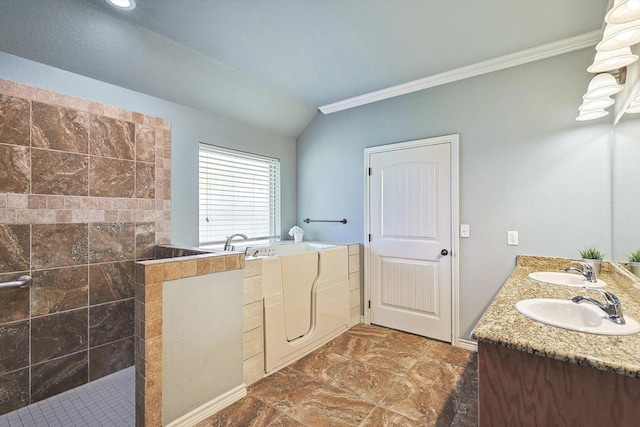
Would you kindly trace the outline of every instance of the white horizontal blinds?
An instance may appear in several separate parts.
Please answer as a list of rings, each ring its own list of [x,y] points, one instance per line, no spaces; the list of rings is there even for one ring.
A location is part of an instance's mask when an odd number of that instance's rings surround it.
[[[263,238],[279,234],[280,186],[280,160],[220,148],[200,143],[199,168],[199,218],[200,244],[222,243],[229,236],[236,233],[246,234],[249,238]]]

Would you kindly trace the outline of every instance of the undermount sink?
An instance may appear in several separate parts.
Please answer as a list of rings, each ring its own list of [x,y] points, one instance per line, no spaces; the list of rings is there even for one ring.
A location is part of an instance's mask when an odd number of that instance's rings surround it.
[[[607,286],[606,282],[599,279],[594,283],[585,280],[583,276],[577,274],[561,272],[534,272],[527,275],[531,278],[540,282],[551,284],[575,287],[585,287],[597,288]]]
[[[519,301],[515,306],[516,310],[528,318],[553,326],[581,332],[603,335],[630,335],[640,332],[640,324],[634,319],[624,315],[625,325],[614,324],[601,309],[588,303],[578,304],[570,300],[537,298]]]

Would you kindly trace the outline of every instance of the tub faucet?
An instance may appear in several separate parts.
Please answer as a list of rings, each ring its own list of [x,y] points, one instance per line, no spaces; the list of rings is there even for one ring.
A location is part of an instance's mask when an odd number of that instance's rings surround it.
[[[225,243],[223,251],[229,251],[227,250],[235,251],[235,247],[231,245],[231,242],[234,237],[241,237],[246,240],[249,238],[246,235],[238,233],[239,234],[234,234],[228,237]]]
[[[574,303],[589,302],[595,305],[604,311],[608,315],[608,319],[617,324],[622,325],[626,323],[623,316],[621,303],[618,297],[612,293],[596,288],[589,288],[585,287],[583,288],[585,295],[587,291],[596,291],[602,294],[606,302],[604,303],[585,296],[577,296],[571,299]]]
[[[563,270],[566,272],[575,271],[583,275],[587,281],[593,283],[597,283],[597,280],[595,274],[591,265],[585,262],[576,262],[574,263],[582,265],[583,269],[581,270],[575,267],[568,267]]]

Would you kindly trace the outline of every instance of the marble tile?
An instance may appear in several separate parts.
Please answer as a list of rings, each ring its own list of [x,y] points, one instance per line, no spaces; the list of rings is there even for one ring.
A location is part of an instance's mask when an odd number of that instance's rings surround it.
[[[32,146],[34,147],[51,149],[77,153],[88,153],[89,121],[89,114],[72,109],[55,106],[34,101],[32,104],[32,123],[31,127],[32,137]]]
[[[0,224],[0,260],[0,273],[16,272],[29,270],[30,248],[30,225],[26,224],[8,225]]]
[[[150,162],[155,163],[155,143],[156,145],[155,129],[144,125],[136,125],[135,129],[136,143],[136,160],[146,162]]]
[[[276,420],[269,424],[269,427],[306,427],[305,425],[291,418],[288,415],[284,414],[283,415],[276,419]]]
[[[343,368],[329,383],[336,387],[350,392],[365,401],[375,405],[382,399],[389,389],[399,378],[398,374],[390,370],[358,361],[352,361]]]
[[[90,196],[103,197],[117,197],[130,198],[134,196],[135,188],[135,162],[131,161],[99,157],[92,156],[90,160],[91,168],[89,179],[90,182],[89,189]]]
[[[90,280],[89,303],[92,305],[115,301],[134,297],[134,261],[125,261],[123,262],[93,264],[89,266],[89,274]]]
[[[135,160],[135,126],[133,123],[101,116],[92,116],[90,127],[90,154],[95,155],[120,159]]]
[[[39,401],[79,386],[88,382],[88,362],[87,351],[84,351],[33,366],[31,369],[32,382],[31,399],[32,403]]]
[[[467,390],[461,400],[457,408],[456,414],[450,427],[477,427],[478,411],[478,390],[477,377],[476,379]]]
[[[15,193],[25,194],[29,192],[31,180],[31,161],[29,148],[25,147],[13,146],[0,144],[0,192]]]
[[[26,146],[30,146],[30,131],[29,127],[30,119],[30,106],[27,100],[10,96],[0,95],[0,143]]]
[[[87,328],[88,324],[87,317],[87,308],[81,309],[31,319],[31,363],[35,364],[87,349]]]
[[[257,328],[263,326],[263,303],[260,301],[256,301],[256,302],[249,304],[243,306],[243,333]]]
[[[130,260],[135,260],[135,223],[95,223],[89,225],[89,263],[97,263]]]
[[[366,351],[375,345],[373,342],[347,333],[345,333],[332,340],[323,347],[323,351],[334,353],[350,358],[353,358],[359,355],[368,352]]]
[[[246,385],[250,385],[255,383],[263,378],[264,374],[264,355],[261,353],[243,361],[243,381]]]
[[[393,333],[392,329],[383,328],[378,326],[366,324],[359,324],[348,330],[346,334],[357,337],[361,338],[366,339],[373,342],[379,342]]]
[[[263,353],[263,344],[264,340],[263,333],[263,329],[264,328],[260,327],[253,330],[243,333],[243,360],[248,359],[260,353]]]
[[[287,372],[292,369],[307,374],[312,375],[324,380],[328,380],[332,378],[335,373],[344,367],[348,363],[350,359],[344,356],[326,352],[322,348],[322,351],[316,351],[295,362],[282,370],[282,372]]]
[[[297,405],[287,413],[288,416],[306,425],[317,427],[358,426],[375,407],[375,405],[365,401],[344,390],[330,386],[324,385],[308,395]]]
[[[418,336],[397,331],[393,331],[376,345],[379,348],[385,348],[393,351],[394,350],[402,353],[416,356],[420,356],[424,354],[427,344],[429,340],[423,337]]]
[[[449,353],[435,341],[375,326],[361,324],[347,331],[341,336],[302,359],[248,387],[248,396],[264,404],[261,411],[280,411],[285,413],[274,420],[260,425],[347,426],[475,426],[477,422],[477,363],[475,354],[468,356],[466,365],[459,366],[434,359],[435,352],[425,353],[432,343],[439,350],[437,354],[446,358]],[[223,411],[224,415],[217,414],[198,425],[246,425],[242,423],[229,424],[228,420],[242,419],[241,402]],[[349,358],[333,352],[343,351]],[[370,345],[363,345],[359,340],[367,340]],[[407,347],[411,353],[403,352]],[[450,361],[458,360],[456,355]]]
[[[392,371],[399,374],[404,374],[417,363],[418,357],[414,354],[406,353],[396,349],[391,349],[390,348],[374,345],[365,352],[357,356],[360,361]]]
[[[83,307],[87,305],[89,284],[88,283],[88,270],[87,266],[79,266],[45,270],[34,271],[32,274],[33,279],[31,299],[31,312],[34,317]]]
[[[32,250],[31,259],[32,269],[42,269],[85,264],[88,262],[88,228],[87,224],[34,224],[32,227]]]
[[[463,392],[458,386],[458,382],[464,369],[444,363],[435,363],[431,359],[419,362],[402,378],[395,384],[381,402],[380,406],[418,421],[423,422],[427,425],[438,425],[446,422],[451,423],[455,414],[455,409]]]
[[[135,167],[135,193],[134,197],[138,198],[155,199],[155,165],[151,163],[136,162]]]
[[[258,301],[262,300],[262,276],[252,276],[254,277],[243,278],[243,305],[249,304]],[[217,258],[213,258],[211,262],[219,261],[224,257],[219,257]]]
[[[429,340],[424,347],[423,356],[454,365],[464,367],[466,366],[475,354],[475,353],[461,348],[455,347],[447,343],[433,340]]]
[[[78,196],[88,196],[89,168],[89,160],[87,155],[39,149],[31,149],[31,171],[32,181],[31,186],[33,194],[52,194]]]
[[[89,340],[90,348],[125,338],[134,336],[134,298],[130,299],[91,307],[89,309]]]
[[[136,223],[135,228],[135,239],[136,251],[135,256],[136,260],[142,260],[153,259],[155,242],[155,223],[151,222],[146,223]]]
[[[321,387],[324,382],[316,377],[298,372],[290,371],[286,373],[277,372],[265,378],[249,388],[248,393],[275,408],[281,411],[285,412],[292,408],[310,393]]]
[[[134,337],[128,338],[90,349],[89,352],[89,364],[90,368],[89,377],[89,381],[93,381],[97,379],[133,365],[134,363]]]
[[[0,351],[0,374],[26,367],[29,363],[29,322],[26,320],[0,325],[0,347],[3,351]]]
[[[229,427],[233,426],[252,427],[261,427],[266,426],[280,417],[281,413],[274,408],[267,405],[259,399],[248,396],[217,413],[214,419],[208,419],[196,424],[196,427],[206,427],[210,426],[217,427]]]
[[[28,405],[29,403],[29,368],[14,371],[0,376],[0,414],[4,414],[18,409]]]
[[[0,294],[0,324],[26,319],[30,316],[30,288],[14,288],[12,289],[5,289]],[[12,281],[17,280],[20,276],[30,274],[26,271],[24,272],[20,272],[0,274],[0,282]]]
[[[382,427],[380,426],[389,427],[423,427],[423,424],[391,411],[378,407],[376,407],[367,417],[364,422],[359,425],[359,427]]]

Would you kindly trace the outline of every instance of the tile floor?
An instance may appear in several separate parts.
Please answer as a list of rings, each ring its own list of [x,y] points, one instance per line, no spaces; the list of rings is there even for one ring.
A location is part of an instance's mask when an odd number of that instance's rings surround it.
[[[222,426],[236,427],[253,426],[306,426],[310,427],[339,426],[403,426],[435,426],[464,427],[477,425],[477,354],[444,343],[380,327],[360,324],[354,327],[326,345],[291,365],[249,387],[248,396],[197,425],[197,427]]]
[[[38,402],[4,415],[0,415],[0,427],[122,427],[135,425],[135,367],[130,367],[99,379],[63,393]]]
[[[387,427],[436,426],[465,427],[477,425],[477,354],[444,343],[380,327],[360,324],[356,326],[331,342],[295,363],[251,386],[247,397],[200,423],[197,427],[222,426],[236,427],[251,426],[306,426],[311,427],[336,426],[364,426]],[[122,427],[135,425],[134,367],[124,370],[13,412],[0,416],[0,427],[107,426]]]

